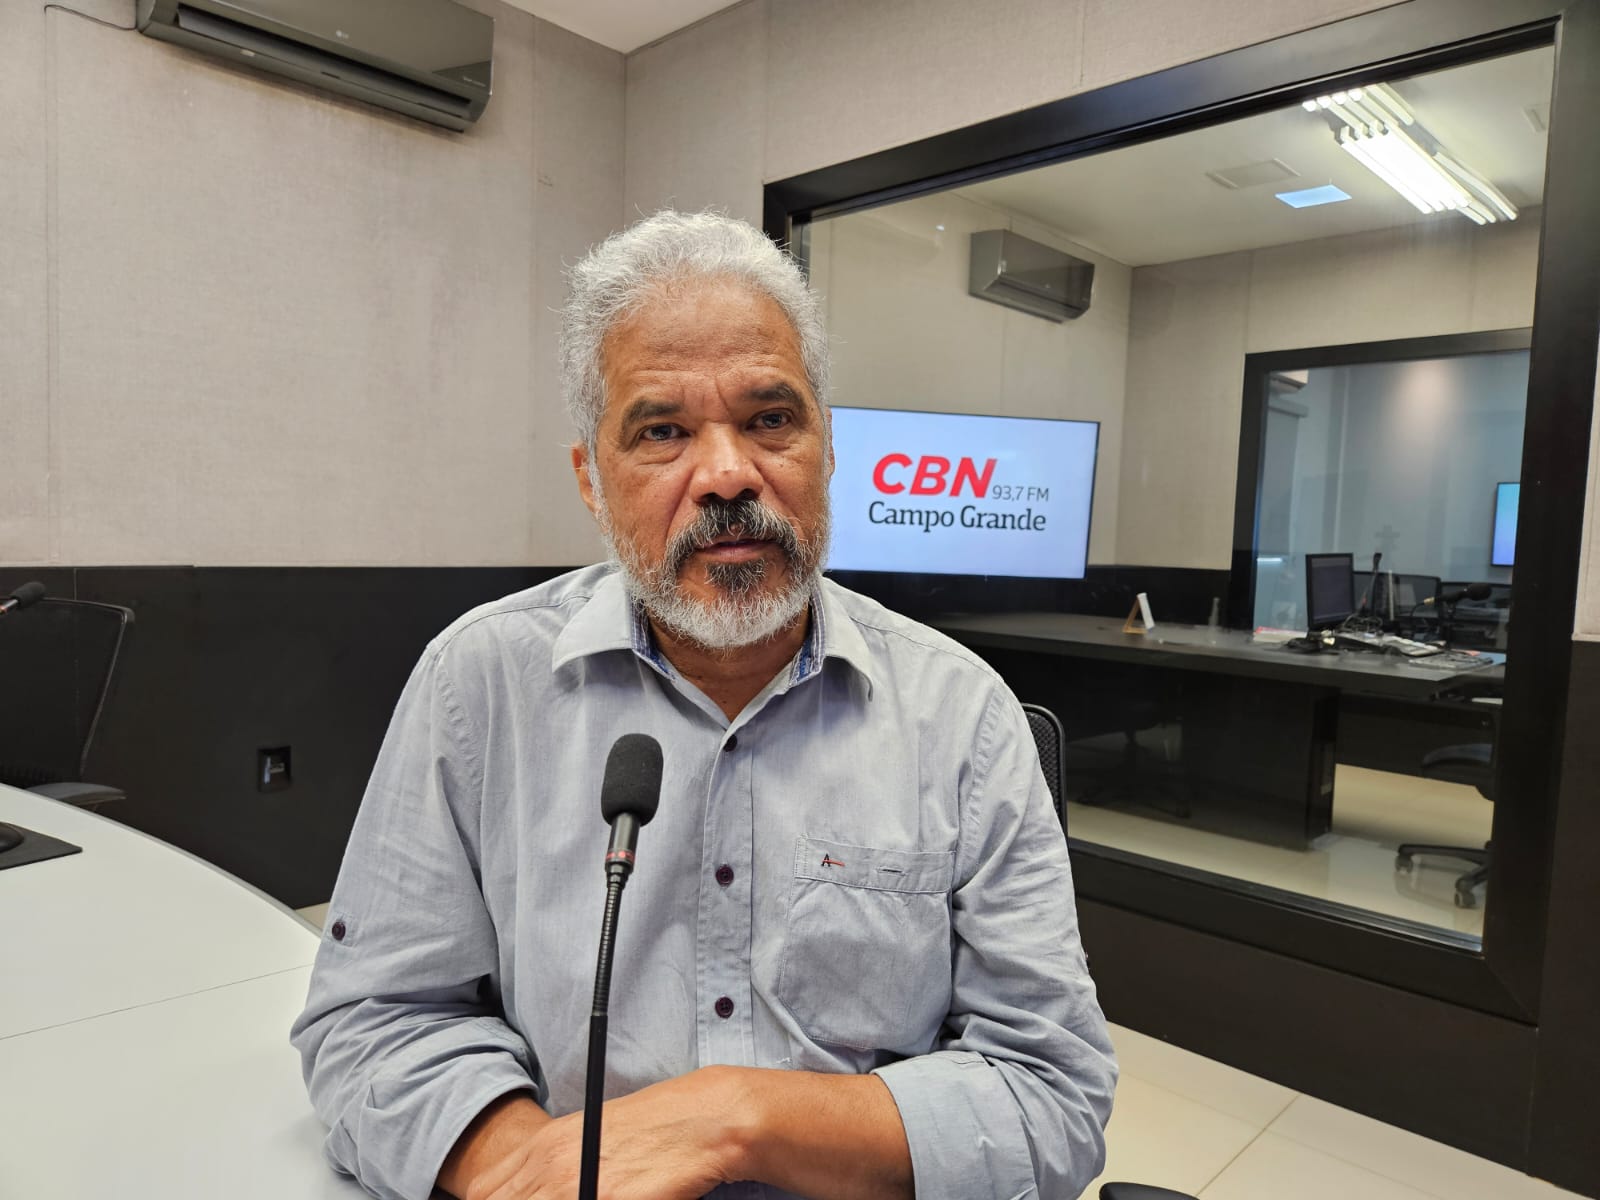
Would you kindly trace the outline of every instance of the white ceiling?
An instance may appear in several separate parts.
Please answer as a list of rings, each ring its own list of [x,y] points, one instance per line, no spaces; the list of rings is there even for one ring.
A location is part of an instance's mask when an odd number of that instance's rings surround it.
[[[1338,147],[1324,118],[1294,107],[962,188],[961,193],[1030,217],[1115,260],[1137,266],[1426,222],[1467,222],[1456,213],[1421,214]],[[1541,104],[1547,116],[1554,55],[1547,48],[1393,82],[1419,119],[1459,161],[1501,189],[1519,209],[1541,203],[1546,137],[1531,127],[1522,110]],[[1277,158],[1299,173],[1299,178],[1231,191],[1209,179],[1206,173]],[[1351,200],[1297,211],[1277,200],[1274,193],[1331,183],[1350,194]]]
[[[730,6],[730,0],[505,0],[509,4],[622,53],[628,53]]]

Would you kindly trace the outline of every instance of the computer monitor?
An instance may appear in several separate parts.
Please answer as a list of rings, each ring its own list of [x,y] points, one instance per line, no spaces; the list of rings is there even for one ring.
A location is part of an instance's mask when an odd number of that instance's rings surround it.
[[[1307,602],[1307,625],[1310,630],[1336,627],[1351,616],[1355,608],[1354,585],[1354,556],[1349,553],[1306,554]]]
[[[1380,572],[1373,583],[1370,611],[1387,626],[1398,626],[1414,621],[1423,605],[1437,598],[1440,588],[1440,580],[1436,577],[1402,573]]]
[[[1494,516],[1491,559],[1491,565],[1495,567],[1513,567],[1520,495],[1520,484],[1515,482],[1502,482],[1497,485]]]

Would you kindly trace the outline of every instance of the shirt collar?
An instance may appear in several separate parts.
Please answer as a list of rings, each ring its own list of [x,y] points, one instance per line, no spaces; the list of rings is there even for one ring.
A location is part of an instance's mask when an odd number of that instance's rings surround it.
[[[600,579],[588,599],[561,631],[553,647],[552,667],[557,670],[576,659],[608,651],[636,649],[633,607],[618,570],[612,569]],[[654,663],[659,656],[651,643],[647,641],[652,653],[641,656]]]
[[[619,572],[612,570],[601,579],[588,600],[560,633],[553,649],[553,670],[582,657],[608,651],[629,650],[668,677],[676,674],[657,645],[644,610],[629,597]],[[819,672],[825,659],[836,658],[848,664],[865,679],[870,693],[874,681],[871,656],[863,635],[843,607],[832,582],[824,578],[813,591],[810,607],[812,617],[806,638],[791,667],[790,686],[795,686]]]
[[[819,583],[812,600],[812,635],[816,638],[817,658],[836,658],[848,664],[862,677],[867,686],[869,698],[875,682],[873,658],[859,627],[846,610],[839,594],[842,590],[836,583],[824,577]],[[800,661],[808,657],[803,648]],[[808,647],[813,638],[808,637]]]

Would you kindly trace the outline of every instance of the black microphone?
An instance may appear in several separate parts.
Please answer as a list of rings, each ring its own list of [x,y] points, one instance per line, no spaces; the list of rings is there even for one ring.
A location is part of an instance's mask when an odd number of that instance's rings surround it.
[[[44,598],[47,592],[45,585],[37,581],[32,581],[23,584],[10,593],[8,597],[0,600],[0,616],[28,607]]]
[[[663,765],[662,751],[655,739],[643,734],[627,734],[617,740],[608,757],[601,792],[601,816],[613,829],[605,860],[608,880],[618,873],[625,879],[633,867],[639,829],[650,821],[658,807]]]
[[[1477,602],[1489,599],[1493,593],[1493,584],[1479,582],[1468,585],[1464,587],[1441,592],[1439,598],[1441,602],[1448,604],[1455,604],[1465,599]]]
[[[579,1200],[596,1200],[597,1190],[610,981],[621,892],[634,866],[639,829],[653,818],[659,803],[664,758],[658,741],[644,734],[625,734],[614,743],[607,760],[601,791],[601,814],[611,827],[611,839],[605,858],[607,893],[601,933],[590,1025],[580,1168]]]

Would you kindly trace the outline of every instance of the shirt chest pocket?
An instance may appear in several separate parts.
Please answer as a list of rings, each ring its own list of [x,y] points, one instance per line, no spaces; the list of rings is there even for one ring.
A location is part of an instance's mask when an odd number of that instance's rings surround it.
[[[927,1050],[948,1010],[951,962],[950,899],[954,856],[952,851],[922,852],[871,848],[799,837],[776,996],[805,1033],[816,1041],[857,1049],[914,1054]]]

